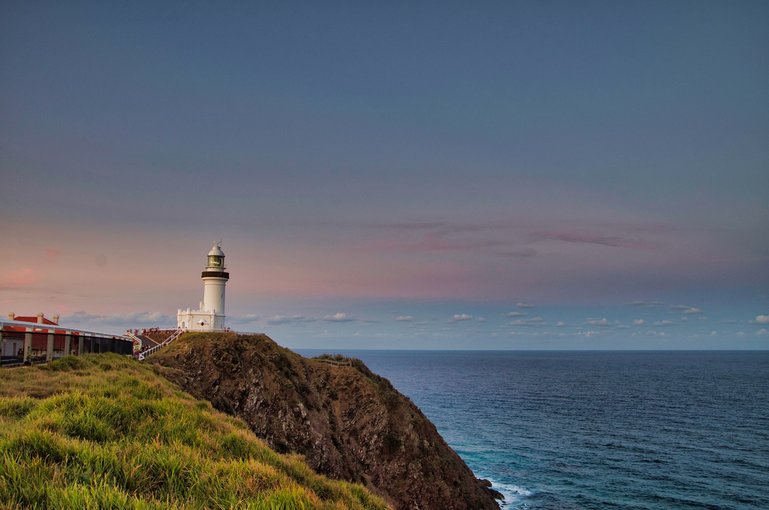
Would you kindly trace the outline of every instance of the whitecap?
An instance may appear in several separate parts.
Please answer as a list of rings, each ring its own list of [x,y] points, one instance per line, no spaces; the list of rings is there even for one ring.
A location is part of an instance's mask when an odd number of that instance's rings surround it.
[[[504,483],[498,482],[491,478],[486,477],[492,484],[491,488],[499,492],[504,496],[504,500],[500,501],[499,502],[501,508],[513,508],[515,504],[520,502],[524,498],[531,496],[534,492],[514,484]]]

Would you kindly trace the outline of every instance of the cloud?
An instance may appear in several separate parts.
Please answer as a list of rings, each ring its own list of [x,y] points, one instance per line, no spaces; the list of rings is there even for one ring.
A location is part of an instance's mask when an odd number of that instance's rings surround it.
[[[660,320],[662,321],[657,321],[653,323],[654,326],[658,326],[663,327],[671,326],[677,324],[673,321],[669,320]]]
[[[637,240],[626,239],[619,236],[614,236],[588,233],[557,231],[546,231],[533,233],[533,237],[540,239],[552,240],[573,243],[602,245],[603,246],[614,247],[635,248],[648,249],[654,247],[649,243]]]
[[[351,322],[355,320],[353,316],[347,313],[343,312],[338,312],[332,315],[328,315],[324,316],[322,320],[332,322]]]
[[[661,306],[664,303],[662,303],[658,301],[634,301],[628,304],[629,306],[645,308],[649,308]]]
[[[754,320],[755,323],[760,324],[769,324],[769,315],[757,315]]]
[[[462,313],[463,314],[456,314],[447,322],[453,323],[465,321],[473,320],[473,316],[471,315],[466,314]]]
[[[603,318],[599,319],[587,319],[586,324],[593,325],[591,326],[607,327],[615,325],[611,323],[606,319],[606,318]]]
[[[517,304],[516,302],[516,307],[522,309],[528,309],[535,308],[535,306],[524,302],[518,302]]]
[[[527,315],[527,313],[518,311],[511,311],[506,314],[506,316],[511,317],[523,317]]]
[[[91,324],[95,327],[102,326],[117,326],[126,327],[149,326],[167,326],[172,324],[176,324],[176,316],[162,313],[163,312],[132,312],[121,314],[93,314],[82,311],[78,311],[71,314],[62,316],[60,321],[63,326],[68,323]]]
[[[292,324],[297,324],[313,322],[317,321],[317,318],[300,315],[277,314],[267,320],[267,323],[271,325]]]
[[[413,316],[407,315],[399,315],[401,316],[396,316],[394,320],[396,321],[403,322],[408,322],[413,321]]]
[[[756,335],[761,336],[763,336],[769,334],[769,330],[765,329],[767,328],[762,328],[757,331],[756,330]]]
[[[414,253],[427,252],[466,251],[476,251],[488,248],[498,248],[507,246],[509,241],[490,239],[448,239],[444,233],[433,232],[423,233],[420,239],[409,241],[393,240],[387,239],[366,243],[365,248],[372,251],[416,252]]]
[[[635,319],[637,320],[633,320],[633,325],[638,326],[644,325],[645,324],[645,320],[641,319]]]
[[[541,317],[534,317],[527,319],[521,319],[515,320],[510,323],[513,326],[534,327],[538,327],[547,325],[547,322]]]
[[[565,323],[561,321],[559,321],[554,325],[557,327],[564,327],[565,325]]]
[[[698,308],[685,305],[673,305],[668,308],[670,311],[679,312],[687,315],[696,314],[702,313],[702,310]]]
[[[267,323],[271,325],[294,324],[296,325],[321,321],[332,322],[352,322],[357,320],[353,315],[343,312],[336,312],[336,313],[323,316],[321,318],[296,314],[278,314],[267,319]]]
[[[228,315],[226,319],[228,323],[239,324],[245,324],[252,323],[257,321],[261,318],[255,314],[246,314],[242,315]]]
[[[7,288],[11,289],[16,288],[30,287],[40,282],[42,278],[41,273],[36,269],[25,267],[5,273],[0,280],[0,288]]]
[[[538,255],[538,253],[535,249],[529,248],[521,248],[518,249],[501,250],[497,252],[500,256],[518,259],[526,260],[534,257]]]
[[[368,228],[403,230],[409,231],[432,230],[448,228],[452,226],[445,222],[417,221],[408,221],[406,222],[382,223],[366,223],[358,224],[357,226]]]

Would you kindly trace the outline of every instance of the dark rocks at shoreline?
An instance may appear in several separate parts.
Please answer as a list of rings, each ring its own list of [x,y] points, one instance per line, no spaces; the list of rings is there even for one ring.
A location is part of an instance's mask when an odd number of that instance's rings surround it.
[[[503,494],[496,490],[492,488],[492,482],[486,479],[478,479],[479,484],[489,493],[491,494],[493,498],[500,501],[504,501],[505,498]]]

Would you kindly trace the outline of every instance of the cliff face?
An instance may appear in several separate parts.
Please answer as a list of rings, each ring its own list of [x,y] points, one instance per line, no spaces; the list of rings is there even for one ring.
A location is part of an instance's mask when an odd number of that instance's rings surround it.
[[[387,380],[374,374],[359,360],[337,365],[304,358],[279,346],[264,335],[187,334],[164,351],[149,358],[161,366],[164,375],[195,396],[209,400],[215,407],[244,419],[255,433],[279,452],[297,452],[304,455],[308,464],[317,471],[333,478],[361,482],[384,497],[399,509],[474,509],[499,509],[492,495],[440,436],[433,425],[410,400],[395,390]]]

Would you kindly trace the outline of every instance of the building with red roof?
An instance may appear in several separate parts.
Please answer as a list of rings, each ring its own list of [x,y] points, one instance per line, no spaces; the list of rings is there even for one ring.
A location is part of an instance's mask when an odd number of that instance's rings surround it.
[[[42,313],[32,316],[19,316],[9,312],[8,319],[0,321],[0,360],[4,364],[12,364],[22,362],[42,362],[68,355],[76,355],[92,352],[113,352],[130,355],[133,351],[133,342],[125,337],[64,327],[59,324],[59,315],[54,315],[49,319]]]

